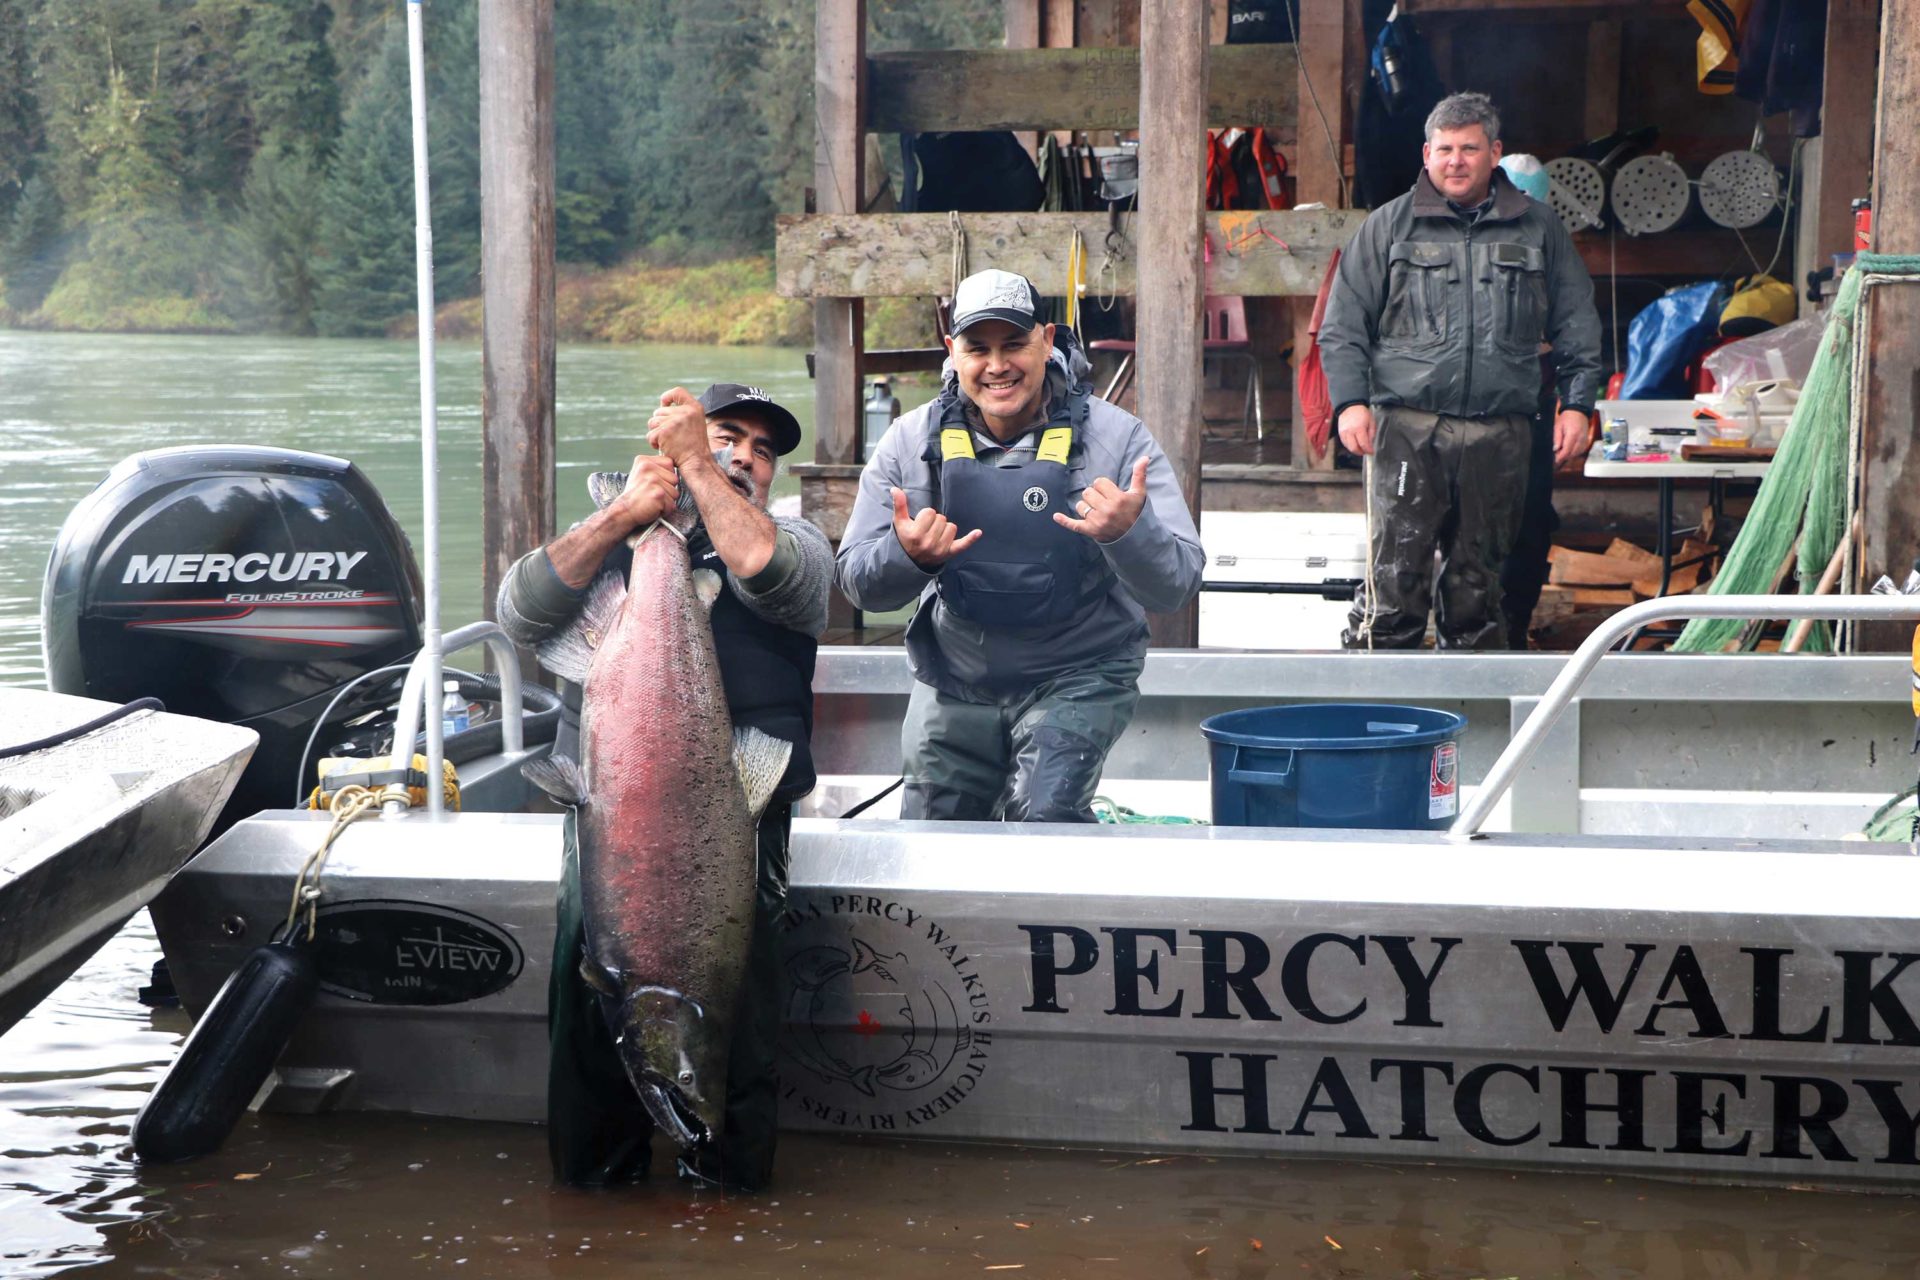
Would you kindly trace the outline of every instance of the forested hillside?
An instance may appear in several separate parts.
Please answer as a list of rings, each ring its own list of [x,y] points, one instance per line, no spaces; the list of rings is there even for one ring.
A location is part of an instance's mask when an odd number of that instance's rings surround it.
[[[414,254],[405,18],[403,0],[0,0],[0,321],[56,328],[378,334],[412,309]],[[774,212],[799,209],[812,167],[812,0],[555,0],[558,257],[566,264],[698,264],[769,250]],[[474,0],[432,0],[426,7],[436,269],[439,297],[454,300],[478,289],[477,15]],[[973,46],[998,38],[1000,0],[869,0],[872,49]]]

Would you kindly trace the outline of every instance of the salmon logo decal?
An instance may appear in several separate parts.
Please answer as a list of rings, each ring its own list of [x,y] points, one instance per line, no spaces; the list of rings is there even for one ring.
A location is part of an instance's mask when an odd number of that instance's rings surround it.
[[[784,963],[790,986],[779,1070],[783,1103],[833,1127],[899,1131],[929,1125],[964,1101],[982,1081],[991,1045],[991,1009],[971,954],[939,925],[903,904],[867,895],[828,895],[798,904],[789,912]]]

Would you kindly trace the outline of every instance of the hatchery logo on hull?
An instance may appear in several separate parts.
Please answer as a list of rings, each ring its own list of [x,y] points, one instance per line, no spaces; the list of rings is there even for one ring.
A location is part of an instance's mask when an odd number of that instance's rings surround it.
[[[782,944],[790,989],[779,1070],[783,1103],[828,1126],[884,1131],[905,1131],[932,1125],[967,1101],[983,1080],[992,1046],[992,1006],[972,952],[939,923],[901,901],[874,895],[846,893],[796,898],[785,923]]]

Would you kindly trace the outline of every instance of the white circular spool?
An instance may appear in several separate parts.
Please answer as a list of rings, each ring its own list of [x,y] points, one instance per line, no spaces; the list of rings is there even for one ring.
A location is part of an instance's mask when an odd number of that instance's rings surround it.
[[[1665,232],[1679,224],[1691,205],[1692,187],[1685,171],[1670,155],[1638,157],[1624,165],[1614,179],[1611,196],[1612,209],[1623,230],[1635,235]]]
[[[1597,166],[1585,160],[1573,157],[1560,157],[1546,163],[1545,168],[1550,180],[1549,203],[1570,232],[1602,227],[1606,201],[1605,180]]]
[[[1780,204],[1781,182],[1779,171],[1765,154],[1750,150],[1740,150],[1722,154],[1709,163],[1700,180],[1700,204],[1707,216],[1718,225],[1735,229],[1746,229],[1761,223]]]

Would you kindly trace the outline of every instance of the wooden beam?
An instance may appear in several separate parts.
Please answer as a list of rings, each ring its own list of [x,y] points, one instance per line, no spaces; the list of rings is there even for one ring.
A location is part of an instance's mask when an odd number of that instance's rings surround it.
[[[1852,589],[1859,590],[1884,572],[1901,581],[1920,549],[1920,448],[1916,448],[1914,424],[1920,412],[1920,285],[1879,287],[1864,307],[1867,356],[1861,515],[1864,549]],[[1878,88],[1873,169],[1874,251],[1895,254],[1920,254],[1920,133],[1912,123],[1920,117],[1920,0],[1886,0],[1881,20]],[[1863,624],[1858,633],[1862,649],[1906,651],[1913,631],[1909,624]]]
[[[1588,28],[1586,67],[1584,129],[1588,138],[1601,138],[1619,129],[1622,68],[1622,21],[1616,17],[1592,21]]]
[[[1807,202],[1816,224],[1812,270],[1830,265],[1832,254],[1853,252],[1855,247],[1851,201],[1868,193],[1873,152],[1875,66],[1879,42],[1879,0],[1828,0],[1819,183]]]
[[[1201,309],[1206,277],[1202,250],[1210,48],[1208,40],[1209,14],[1206,0],[1156,0],[1141,11],[1139,110],[1141,125],[1140,258],[1146,283],[1138,291],[1138,400],[1140,414],[1166,454],[1197,526],[1200,512],[1203,371]],[[1152,642],[1162,646],[1190,648],[1197,644],[1197,604],[1150,619]],[[1282,252],[1278,258],[1291,264],[1294,255]]]
[[[871,297],[943,295],[951,291],[952,237],[948,214],[782,215],[776,219],[776,284],[781,297]],[[1363,211],[1324,210],[1271,212],[1232,211],[1206,214],[1205,224],[1213,255],[1207,270],[1207,292],[1228,296],[1313,296],[1332,250],[1344,246],[1365,216]],[[1090,264],[1089,295],[1135,295],[1142,217],[1126,215],[1112,252],[1112,271],[1109,275],[1106,213],[960,214],[972,268],[996,267],[1028,276],[1044,295],[1064,293],[1071,230],[1078,226],[1087,246]]]
[[[556,267],[553,0],[480,0],[477,16],[483,311],[483,492],[482,609],[491,619],[500,583],[515,560],[555,534],[555,277]]]
[[[1684,7],[1672,4],[1669,0],[1401,0],[1402,14],[1421,16],[1478,15],[1488,13],[1531,12],[1545,15],[1606,17],[1610,15],[1633,17],[1663,14],[1683,18],[1687,17]]]
[[[857,215],[864,186],[864,89],[866,18],[865,0],[822,0],[817,7],[815,88],[816,148],[815,181],[817,207],[822,214]],[[857,297],[820,295],[814,304],[815,394],[815,460],[822,463],[852,463],[860,460],[860,354],[863,338],[863,307]]]
[[[1140,126],[1140,52],[1136,47],[954,50],[874,54],[868,59],[870,106],[867,128],[873,132],[917,132],[937,130],[1129,130]],[[1287,45],[1240,45],[1220,47],[1202,125],[1266,127],[1283,148],[1294,140],[1295,78],[1293,53]]]
[[[1351,130],[1347,117],[1351,100],[1347,78],[1349,27],[1359,21],[1346,0],[1300,0],[1297,96],[1301,104],[1299,138],[1295,151],[1297,201],[1340,208],[1350,203],[1345,183],[1344,145]],[[1299,378],[1300,362],[1308,346],[1312,301],[1321,280],[1318,273],[1292,306],[1294,389],[1290,436],[1292,462],[1295,467],[1332,469],[1332,449],[1316,460],[1309,446]]]

